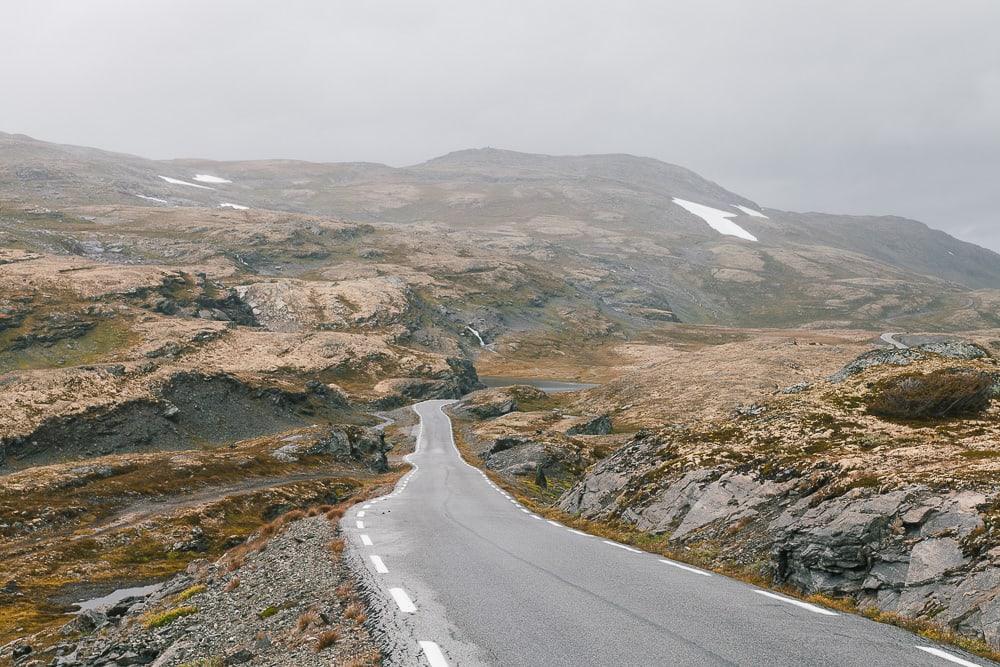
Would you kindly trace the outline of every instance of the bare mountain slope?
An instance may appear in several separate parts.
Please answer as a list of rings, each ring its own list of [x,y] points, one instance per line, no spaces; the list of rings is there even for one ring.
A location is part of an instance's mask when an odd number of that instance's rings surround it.
[[[202,160],[155,161],[91,149],[45,143],[19,135],[0,134],[0,189],[6,198],[53,207],[110,204],[160,208],[195,207],[259,208],[371,223],[421,227],[412,236],[427,241],[454,233],[496,256],[536,265],[610,317],[636,323],[668,319],[742,326],[913,326],[929,329],[967,329],[998,324],[992,303],[1000,286],[1000,255],[960,241],[917,222],[893,217],[857,217],[769,210],[681,167],[630,155],[546,156],[491,149],[460,150],[415,166],[399,169],[372,163],[323,164],[284,160],[217,162]]]

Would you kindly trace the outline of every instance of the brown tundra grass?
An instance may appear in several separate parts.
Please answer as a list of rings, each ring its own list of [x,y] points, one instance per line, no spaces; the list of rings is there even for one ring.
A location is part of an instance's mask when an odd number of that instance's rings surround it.
[[[355,621],[359,624],[363,624],[367,617],[361,604],[357,602],[353,602],[345,609],[344,616],[347,618]]]
[[[238,588],[241,583],[239,576],[234,576],[226,585],[224,589],[225,592],[231,592]]]
[[[338,538],[331,541],[328,546],[332,554],[336,556],[340,556],[343,552],[345,548],[345,540],[342,538]]]
[[[299,616],[296,626],[299,632],[303,632],[312,626],[318,626],[322,624],[322,620],[318,612],[314,609],[310,609]]]
[[[335,629],[330,629],[319,634],[317,638],[316,651],[319,652],[333,645],[341,639],[341,634],[339,630]]]

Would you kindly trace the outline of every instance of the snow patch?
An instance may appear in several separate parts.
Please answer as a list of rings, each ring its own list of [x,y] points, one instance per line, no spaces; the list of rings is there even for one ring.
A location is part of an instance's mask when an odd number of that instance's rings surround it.
[[[747,215],[754,217],[763,218],[767,219],[768,217],[759,211],[751,208],[740,205],[734,205],[734,207],[740,210]]]
[[[219,206],[221,208],[231,208],[237,210],[248,210],[249,207],[233,203],[220,203]]]
[[[735,223],[727,219],[738,215],[736,214],[674,197],[673,201],[677,204],[691,213],[701,218],[713,229],[721,234],[733,236],[750,241],[759,241],[756,237]]]
[[[161,175],[158,177],[167,182],[172,184],[181,185],[202,189],[210,190],[214,190],[214,188],[185,181],[166,176]]]
[[[146,200],[165,204],[169,203],[168,201],[163,199],[150,196],[147,196],[139,194],[135,194],[136,197]]]
[[[232,183],[232,181],[230,180],[212,175],[204,174],[196,174],[193,179],[194,180],[199,182],[208,183],[219,184]]]

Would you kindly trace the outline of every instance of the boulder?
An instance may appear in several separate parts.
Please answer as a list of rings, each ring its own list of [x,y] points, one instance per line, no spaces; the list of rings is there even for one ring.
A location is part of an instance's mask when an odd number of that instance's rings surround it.
[[[877,349],[863,353],[846,365],[839,371],[829,377],[829,381],[833,383],[840,383],[871,368],[885,365],[906,366],[927,357],[915,349]]]
[[[101,627],[107,623],[107,616],[102,612],[95,610],[88,609],[80,612],[69,622],[59,630],[62,635],[88,634]]]
[[[612,432],[612,422],[609,415],[602,415],[598,416],[584,418],[564,432],[567,436],[579,435],[606,435]]]

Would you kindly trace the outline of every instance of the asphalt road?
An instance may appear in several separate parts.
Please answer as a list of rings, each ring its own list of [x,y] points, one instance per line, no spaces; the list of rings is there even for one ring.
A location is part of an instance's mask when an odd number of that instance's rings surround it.
[[[449,401],[428,401],[415,406],[422,420],[418,449],[408,458],[416,467],[390,495],[355,508],[344,520],[355,558],[364,560],[366,579],[376,596],[376,613],[392,644],[391,664],[472,665],[767,665],[894,666],[907,665],[990,664],[950,648],[940,647],[900,629],[791,600],[722,576],[686,568],[656,556],[571,530],[528,512],[461,458],[454,446],[450,421],[441,409]]]

